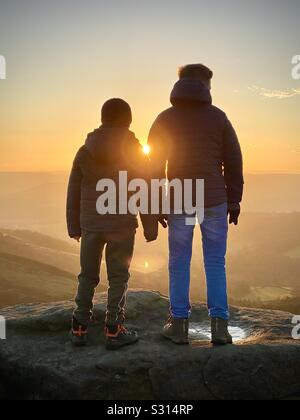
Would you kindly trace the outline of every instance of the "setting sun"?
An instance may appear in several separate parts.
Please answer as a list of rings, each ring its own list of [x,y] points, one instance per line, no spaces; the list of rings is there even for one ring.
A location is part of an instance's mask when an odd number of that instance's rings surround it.
[[[149,155],[151,151],[151,150],[150,146],[146,144],[146,145],[143,146],[143,150],[144,154]]]

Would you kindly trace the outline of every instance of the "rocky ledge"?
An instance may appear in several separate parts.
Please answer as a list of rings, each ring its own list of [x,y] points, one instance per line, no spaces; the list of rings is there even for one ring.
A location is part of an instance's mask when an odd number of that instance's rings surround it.
[[[0,314],[7,319],[7,339],[0,341],[0,399],[23,399],[134,400],[154,399],[165,400],[210,400],[295,399],[300,398],[300,342],[292,339],[292,315],[285,312],[232,308],[232,332],[235,337],[235,345],[214,348],[209,344],[207,311],[205,305],[195,305],[191,325],[191,346],[177,347],[160,336],[160,331],[168,310],[168,300],[157,293],[134,290],[128,294],[128,325],[139,329],[140,341],[136,346],[125,348],[118,352],[107,352],[104,347],[103,325],[105,313],[105,294],[98,295],[95,313],[96,323],[91,327],[89,347],[75,350],[67,339],[73,302],[64,302],[42,305],[30,305],[13,307],[2,310]]]

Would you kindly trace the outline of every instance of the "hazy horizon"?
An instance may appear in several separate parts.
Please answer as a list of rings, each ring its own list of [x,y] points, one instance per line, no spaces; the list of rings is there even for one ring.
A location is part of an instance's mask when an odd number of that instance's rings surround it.
[[[0,171],[0,174],[52,174],[65,174],[70,172],[68,171],[70,170],[67,169],[63,170],[59,170],[39,171],[33,171],[27,170],[29,171]],[[279,175],[277,176],[284,175],[300,175],[300,170],[299,172],[295,171],[289,172],[276,172],[278,171],[271,172],[273,171],[266,172],[262,171],[252,172],[246,171],[244,172],[245,176],[250,175],[275,175],[273,176]],[[71,170],[72,163],[71,161],[71,165],[69,169]]]
[[[33,296],[36,301],[43,301],[49,299],[71,298],[76,283],[75,276],[79,271],[79,245],[68,237],[65,214],[68,171],[54,172],[0,173],[0,273],[0,288],[3,292],[0,306],[25,301],[30,302]],[[230,227],[230,237],[228,249],[229,293],[232,301],[238,304],[249,302],[256,305],[273,302],[276,308],[292,310],[298,304],[300,297],[299,277],[300,261],[300,198],[299,194],[300,174],[287,174],[283,175],[263,174],[253,175],[245,174],[245,195],[242,204],[242,212],[238,227]],[[152,244],[146,244],[141,226],[137,233],[135,256],[132,263],[133,276],[131,286],[168,293],[168,260],[167,231],[161,229],[158,240]],[[200,229],[196,228],[192,274],[192,297],[197,300],[205,298],[205,286],[201,250]],[[59,282],[63,283],[62,292],[49,283],[45,285],[41,279],[53,276]],[[53,271],[53,268],[72,272],[73,280],[65,273]],[[11,285],[10,292],[5,291],[8,278]],[[285,303],[291,306],[282,306],[285,299],[293,299]],[[103,280],[107,277],[103,266]],[[13,266],[16,262],[16,274]]]

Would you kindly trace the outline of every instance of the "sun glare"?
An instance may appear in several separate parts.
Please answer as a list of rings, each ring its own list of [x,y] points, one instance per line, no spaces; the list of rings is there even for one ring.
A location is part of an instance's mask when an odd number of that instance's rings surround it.
[[[143,146],[143,150],[144,154],[149,155],[151,150],[150,146],[146,144],[146,145]]]

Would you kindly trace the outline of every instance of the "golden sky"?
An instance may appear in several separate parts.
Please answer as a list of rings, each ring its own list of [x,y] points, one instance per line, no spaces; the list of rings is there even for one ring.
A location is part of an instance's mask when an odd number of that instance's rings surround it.
[[[100,109],[103,102],[112,97],[122,97],[132,105],[134,117],[132,129],[141,141],[145,142],[151,125],[157,115],[169,105],[169,95],[177,76],[177,66],[192,62],[203,62],[214,70],[213,92],[214,104],[225,110],[237,130],[244,153],[246,172],[275,172],[294,173],[300,171],[299,116],[300,94],[289,94],[293,89],[300,89],[300,81],[292,80],[292,57],[300,53],[299,1],[257,0],[252,2],[229,0],[225,3],[213,0],[209,4],[201,0],[173,1],[114,0],[110,1],[92,0],[85,2],[77,0],[29,1],[14,0],[0,6],[0,55],[5,56],[7,63],[7,80],[0,80],[0,171],[52,171],[69,169],[74,155],[85,139],[87,133],[100,125]],[[279,92],[288,92],[285,96]]]

